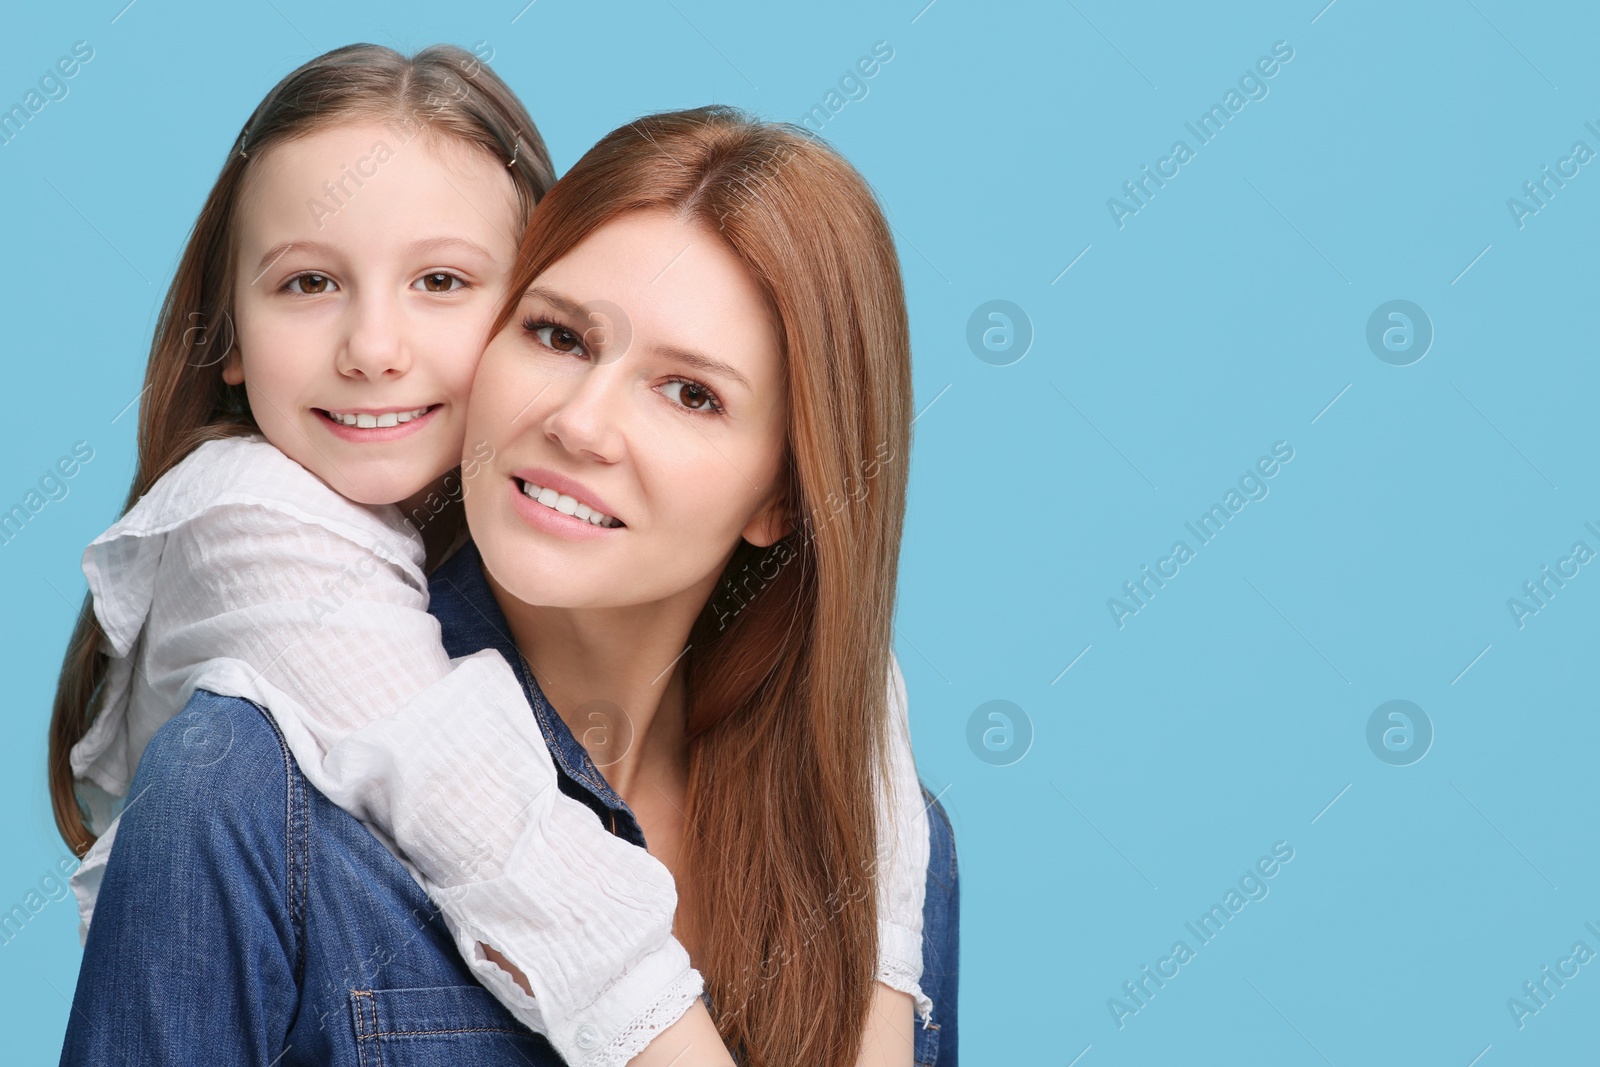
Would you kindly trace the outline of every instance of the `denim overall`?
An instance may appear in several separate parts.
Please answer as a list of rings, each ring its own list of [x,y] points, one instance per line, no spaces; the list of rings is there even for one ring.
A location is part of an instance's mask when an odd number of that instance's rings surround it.
[[[562,1065],[546,1039],[523,1026],[476,981],[457,951],[439,912],[409,873],[367,828],[308,785],[269,715],[250,701],[197,691],[183,711],[156,734],[141,759],[103,881],[80,972],[61,1061],[63,1065],[143,1064],[276,1067],[460,1067],[464,1065]],[[638,822],[540,691],[520,658],[470,542],[433,574],[430,607],[452,658],[495,648],[517,669],[552,754],[562,791],[590,807],[614,833],[644,848]],[[924,916],[923,989],[935,1005],[929,1027],[916,1022],[914,1059],[918,1067],[955,1067],[959,892],[953,834],[943,806],[928,795],[931,848]]]

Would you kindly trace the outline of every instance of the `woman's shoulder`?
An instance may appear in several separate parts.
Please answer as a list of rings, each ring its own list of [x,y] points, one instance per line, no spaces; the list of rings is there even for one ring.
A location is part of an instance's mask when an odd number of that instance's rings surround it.
[[[206,802],[195,810],[207,819],[228,807],[261,807],[264,813],[276,812],[281,820],[284,792],[288,788],[294,764],[288,748],[268,714],[253,701],[199,689],[192,694],[182,711],[157,730],[142,754],[124,812],[143,804],[146,791],[154,791],[157,808],[197,798]]]
[[[250,862],[253,875],[265,879],[258,888],[272,900],[286,901],[290,890],[273,858],[289,854],[296,769],[266,712],[248,700],[197,690],[180,713],[157,730],[142,753],[114,832],[114,845],[99,861],[105,870],[76,891],[94,917],[91,931],[124,907],[166,886],[175,908],[185,893],[202,891],[195,879],[231,879],[241,863]]]

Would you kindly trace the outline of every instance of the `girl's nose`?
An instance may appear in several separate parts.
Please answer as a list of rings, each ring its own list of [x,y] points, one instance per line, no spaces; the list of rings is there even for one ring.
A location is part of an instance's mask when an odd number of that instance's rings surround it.
[[[410,369],[411,359],[401,325],[399,310],[392,302],[375,295],[352,302],[350,312],[351,320],[348,333],[339,351],[335,365],[341,374],[375,381],[400,376]]]

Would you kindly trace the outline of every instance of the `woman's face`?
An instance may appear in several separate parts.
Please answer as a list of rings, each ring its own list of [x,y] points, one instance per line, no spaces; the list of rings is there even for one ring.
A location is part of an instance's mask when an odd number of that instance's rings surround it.
[[[762,294],[737,258],[715,234],[665,213],[643,212],[623,216],[601,228],[534,280],[505,329],[491,340],[479,366],[468,408],[467,451],[492,457],[471,469],[465,504],[469,526],[491,576],[524,603],[557,607],[621,607],[682,597],[703,605],[740,539],[767,546],[784,534],[779,481],[786,448],[786,388],[778,338]]]
[[[476,364],[504,295],[515,253],[517,204],[514,186],[503,165],[481,151],[420,131],[353,123],[276,145],[257,162],[241,199],[234,297],[236,344],[224,363],[224,380],[244,384],[256,423],[271,442],[344,496],[368,505],[400,502],[424,489],[461,462],[466,402]]]

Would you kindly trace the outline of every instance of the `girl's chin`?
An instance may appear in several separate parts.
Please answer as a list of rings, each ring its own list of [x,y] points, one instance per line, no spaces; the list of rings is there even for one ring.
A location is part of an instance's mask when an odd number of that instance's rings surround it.
[[[435,514],[441,512],[448,501],[444,494],[433,488],[417,489],[411,482],[394,482],[377,479],[362,480],[356,479],[348,481],[349,489],[340,493],[353,502],[371,507],[395,506],[408,516],[418,511]]]

